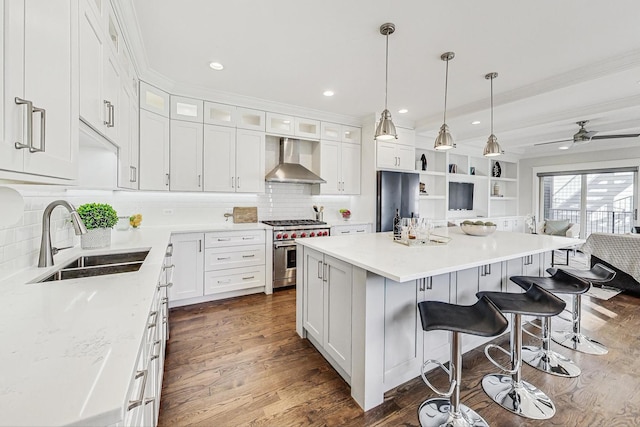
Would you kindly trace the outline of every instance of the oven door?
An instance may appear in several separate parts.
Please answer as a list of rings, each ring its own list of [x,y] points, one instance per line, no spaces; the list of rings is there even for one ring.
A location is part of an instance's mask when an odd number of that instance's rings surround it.
[[[296,244],[293,242],[278,242],[274,243],[273,276],[273,288],[277,288],[294,285],[296,284]]]

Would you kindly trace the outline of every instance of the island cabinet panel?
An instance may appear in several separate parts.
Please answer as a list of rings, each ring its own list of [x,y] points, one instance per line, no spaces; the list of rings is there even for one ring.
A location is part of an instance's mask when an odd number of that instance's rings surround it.
[[[309,336],[314,339],[321,352],[331,358],[341,375],[351,376],[352,342],[352,266],[344,262],[305,247],[304,254],[304,311],[303,326]]]
[[[385,278],[384,301],[384,315],[385,319],[384,332],[384,383],[385,389],[392,388],[408,380],[402,373],[414,372],[422,364],[423,350],[423,333],[417,308],[417,304],[424,298],[424,279],[420,279],[402,283]]]
[[[528,276],[541,276],[545,275],[544,267],[546,258],[551,256],[544,253],[541,254],[529,255],[504,262],[505,274],[506,292],[523,292],[522,288],[521,288],[509,279],[510,277],[523,275]]]
[[[435,359],[442,361],[448,361],[450,353],[449,345],[450,339],[450,332],[438,330],[436,331],[422,332],[423,340],[423,360]],[[424,292],[422,298],[423,301],[431,301],[452,302],[451,295],[451,274],[448,273],[430,277],[424,279],[425,283]],[[413,372],[419,374],[420,370]],[[420,330],[422,331],[421,327],[421,323],[419,323]]]
[[[505,284],[503,273],[503,262],[494,263],[488,264],[478,267],[479,275],[478,291],[493,291],[498,292],[503,291]]]

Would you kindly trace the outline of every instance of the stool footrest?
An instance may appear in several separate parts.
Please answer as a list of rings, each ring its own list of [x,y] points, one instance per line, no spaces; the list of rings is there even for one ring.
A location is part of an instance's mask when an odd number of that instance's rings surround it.
[[[489,350],[493,348],[499,350],[505,354],[511,356],[510,352],[497,345],[493,344],[488,344],[484,349],[485,354],[488,360],[493,364],[504,372],[512,375],[516,373],[520,370],[521,366],[521,361],[518,361],[513,369],[506,368],[490,356]]]
[[[433,359],[425,361],[421,368],[421,374],[422,378],[425,383],[432,391],[441,396],[448,398],[452,395],[457,383],[454,379],[451,381],[449,389],[447,392],[442,392],[432,385],[426,377],[425,371],[427,366],[432,365],[436,365],[446,373],[450,376],[450,369],[446,368],[440,361]]]

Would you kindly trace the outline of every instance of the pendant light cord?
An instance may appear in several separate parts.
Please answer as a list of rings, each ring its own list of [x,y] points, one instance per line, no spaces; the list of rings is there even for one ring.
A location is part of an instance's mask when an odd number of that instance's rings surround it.
[[[446,124],[446,119],[447,103],[448,83],[448,75],[449,59],[447,59],[446,61],[446,65],[445,86],[444,107],[443,120],[443,124]]]
[[[491,82],[491,98],[490,96],[491,102],[491,135],[493,135],[494,134],[493,129],[493,77],[494,79],[493,75],[490,80]]]
[[[388,38],[389,34],[387,29],[386,40],[386,44],[385,65],[385,110],[387,110],[388,82]]]

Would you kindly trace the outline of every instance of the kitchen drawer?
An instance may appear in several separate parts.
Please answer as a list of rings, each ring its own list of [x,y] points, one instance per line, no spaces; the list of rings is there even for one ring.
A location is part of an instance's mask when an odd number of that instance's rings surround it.
[[[361,234],[370,232],[370,224],[360,224],[358,225],[348,225],[332,226],[331,229],[331,236],[337,236],[349,234]]]
[[[236,246],[241,245],[265,244],[265,230],[254,230],[252,231],[230,232],[211,232],[205,234],[205,248]]]
[[[265,249],[264,245],[247,245],[242,246],[215,248],[209,248],[205,250],[205,271],[245,267],[265,264]]]
[[[251,288],[265,285],[265,266],[257,266],[211,271],[205,272],[204,286],[204,291],[205,295],[213,294],[230,291]]]

